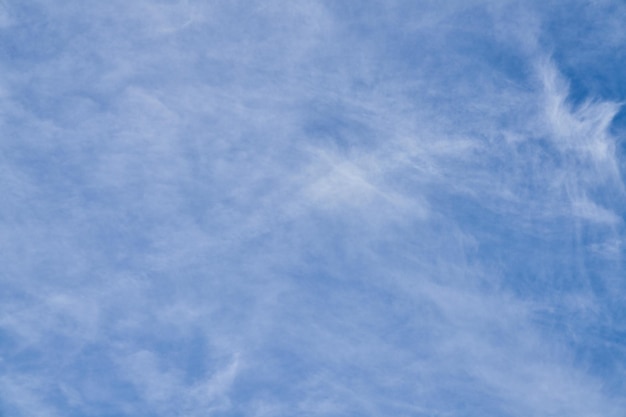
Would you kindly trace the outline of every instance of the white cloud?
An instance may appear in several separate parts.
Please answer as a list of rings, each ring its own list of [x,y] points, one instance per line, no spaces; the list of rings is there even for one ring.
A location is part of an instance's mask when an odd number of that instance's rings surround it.
[[[354,4],[292,3],[113,2],[94,6],[56,5],[44,0],[10,7],[12,24],[1,30],[21,35],[13,60],[3,61],[1,145],[2,281],[7,289],[0,311],[4,368],[0,398],[19,415],[277,415],[298,413],[310,415],[521,415],[618,416],[624,401],[609,384],[617,371],[604,370],[591,358],[607,349],[607,340],[585,341],[585,335],[605,317],[613,317],[611,302],[624,294],[614,275],[620,276],[622,184],[616,138],[610,129],[620,105],[598,97],[575,105],[556,58],[545,59],[545,7],[511,2]]]

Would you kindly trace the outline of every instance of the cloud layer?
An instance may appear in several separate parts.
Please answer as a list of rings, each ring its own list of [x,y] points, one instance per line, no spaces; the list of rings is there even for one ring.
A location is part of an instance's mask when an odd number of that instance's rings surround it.
[[[617,23],[626,10],[617,2],[559,4],[527,2],[360,2],[286,2],[114,1],[98,4],[4,1],[0,6],[0,111],[0,171],[0,262],[0,414],[20,416],[390,416],[621,416],[625,407],[624,297],[622,144],[622,80],[615,55],[625,41]]]

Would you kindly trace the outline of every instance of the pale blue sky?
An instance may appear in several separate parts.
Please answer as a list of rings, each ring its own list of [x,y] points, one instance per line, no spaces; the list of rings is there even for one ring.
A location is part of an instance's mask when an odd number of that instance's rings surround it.
[[[626,412],[626,290],[624,251],[626,194],[624,184],[626,5],[619,1],[273,1],[127,0],[97,1],[2,0],[0,12],[0,417],[380,416],[415,417],[624,417]]]

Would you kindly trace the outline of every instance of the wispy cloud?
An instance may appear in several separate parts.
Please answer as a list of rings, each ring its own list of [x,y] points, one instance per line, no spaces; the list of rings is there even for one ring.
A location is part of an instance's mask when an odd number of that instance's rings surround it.
[[[40,0],[22,3],[6,1],[0,7],[3,79],[0,83],[1,294],[0,299],[0,414],[29,416],[180,415],[322,415],[525,416],[530,415],[619,416],[624,408],[622,303],[624,190],[618,124],[622,98],[598,94],[580,98],[565,54],[561,30],[588,24],[587,36],[615,52],[625,39],[595,20],[624,13],[618,4],[572,5],[590,11],[573,19],[559,5],[490,1],[434,3],[206,3],[195,1],[146,1],[56,5]],[[571,49],[568,57],[587,63],[595,54]],[[565,29],[553,28],[559,15]]]

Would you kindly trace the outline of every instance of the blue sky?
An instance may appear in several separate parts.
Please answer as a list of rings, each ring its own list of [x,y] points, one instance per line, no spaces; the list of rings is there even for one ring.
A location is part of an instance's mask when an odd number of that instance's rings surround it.
[[[0,416],[33,417],[201,416],[624,417],[626,412],[626,291],[624,251],[626,192],[624,184],[626,5],[619,1],[229,1],[169,0],[97,1],[2,0],[0,10]]]

